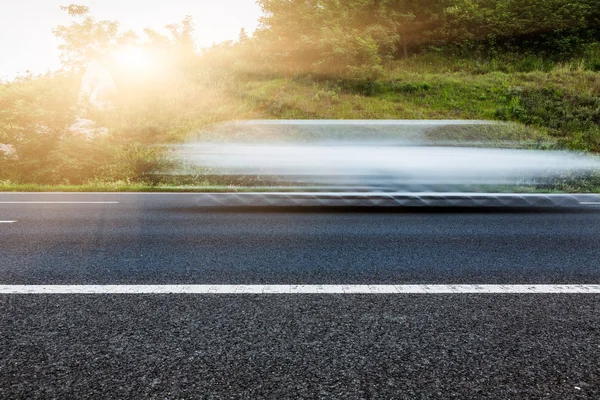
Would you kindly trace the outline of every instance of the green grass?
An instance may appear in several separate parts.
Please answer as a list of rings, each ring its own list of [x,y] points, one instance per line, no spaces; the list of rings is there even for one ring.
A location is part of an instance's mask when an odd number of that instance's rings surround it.
[[[242,132],[223,131],[215,128],[219,122],[244,119],[480,119],[512,122],[500,128],[494,127],[430,129],[425,137],[433,142],[463,143],[467,145],[545,149],[569,149],[600,153],[600,73],[584,68],[584,62],[575,60],[564,64],[504,62],[446,59],[425,54],[388,65],[384,76],[375,81],[342,79],[303,75],[252,74],[222,70],[204,70],[161,86],[132,91],[123,90],[113,112],[91,116],[110,131],[110,137],[87,142],[83,139],[62,140],[61,144],[40,145],[40,139],[30,140],[29,159],[0,161],[0,191],[240,191],[248,188],[265,189],[264,181],[241,182],[203,177],[182,182],[179,178],[151,178],[165,164],[159,145],[179,142],[192,137],[198,140],[249,141],[282,139],[275,134],[246,130]],[[53,88],[63,85],[46,78],[47,82],[15,84],[6,93],[6,104],[16,104],[17,97],[30,99],[24,105],[5,110],[6,115],[27,116],[27,124],[17,134],[22,135],[35,130],[43,110],[50,109],[41,124],[61,126],[63,120],[56,119],[72,105],[65,103],[55,110]],[[23,97],[29,93],[46,93],[43,103],[35,96]],[[7,120],[6,130],[19,125]],[[590,184],[570,187],[590,189]],[[57,129],[53,137],[59,137],[63,134]]]
[[[241,186],[237,187],[229,186],[198,186],[146,185],[125,185],[121,186],[117,185],[98,186],[88,185],[44,185],[24,184],[0,185],[0,192],[59,192],[63,193],[86,192],[103,192],[107,193],[116,192],[147,193],[234,193],[257,192],[267,193],[270,192],[286,192],[307,191],[301,188],[281,187],[257,187]],[[478,190],[474,188],[470,191],[475,192],[506,193],[594,193],[600,193],[600,187],[595,187],[587,189],[575,186],[560,188],[541,188],[518,186],[504,186],[500,187],[483,187]]]
[[[255,80],[239,83],[229,89],[229,95],[237,90],[245,107],[264,118],[291,119],[498,119],[497,111],[509,103],[508,94],[515,88],[539,88],[556,87],[564,90],[565,94],[575,94],[598,96],[600,92],[600,74],[595,72],[563,72],[559,69],[548,72],[538,72],[511,74],[496,72],[485,74],[451,73],[423,73],[401,70],[394,68],[381,80],[374,82],[351,82],[339,80],[318,80],[308,77]]]
[[[224,90],[230,96],[237,92],[237,98],[249,112],[259,118],[276,119],[481,119],[511,121],[521,124],[522,130],[511,139],[520,141],[537,142],[541,141],[553,143],[559,148],[600,152],[600,73],[557,65],[549,72],[508,73],[496,71],[477,74],[465,72],[421,72],[410,64],[403,70],[401,65],[390,67],[386,76],[374,82],[315,79],[311,77],[268,78],[239,81]],[[483,134],[483,139],[490,141],[507,139]]]
[[[79,185],[51,185],[29,184],[23,184],[8,182],[0,182],[0,192],[201,192],[222,193],[245,192],[262,192],[285,191],[294,191],[298,188],[285,187],[263,186],[211,185],[183,185],[161,184],[155,185],[140,183],[129,184],[122,182],[85,184]]]

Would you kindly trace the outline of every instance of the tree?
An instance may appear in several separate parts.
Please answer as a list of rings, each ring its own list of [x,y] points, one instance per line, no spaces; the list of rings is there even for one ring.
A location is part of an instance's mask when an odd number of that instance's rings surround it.
[[[249,38],[247,33],[244,27],[242,27],[239,32],[238,37],[237,43],[241,44],[245,44],[248,40]]]
[[[166,28],[170,31],[174,44],[184,51],[191,52],[195,52],[195,41],[193,35],[195,31],[195,25],[190,15],[186,15],[180,23],[166,25]]]
[[[444,20],[439,31],[440,37],[443,42],[457,44],[464,44],[489,41],[497,41],[521,43],[538,39],[546,35],[560,35],[564,37],[570,32],[577,32],[587,28],[592,14],[598,7],[591,4],[597,0],[457,0],[444,10]]]
[[[376,71],[383,59],[389,57],[395,49],[394,32],[387,28],[380,20],[385,13],[371,12],[370,8],[375,0],[356,1],[350,2],[335,0],[258,0],[265,14],[261,21],[261,25],[255,35],[258,42],[257,46],[274,61],[279,61],[290,69],[311,70],[321,73],[341,74],[359,67],[365,70]]]
[[[435,31],[440,26],[440,17],[448,0],[398,0],[390,2],[390,7],[392,11],[388,13],[389,17],[395,21],[394,27],[398,37],[398,43],[402,51],[403,58],[408,58],[409,47],[420,47],[428,45],[431,41]]]
[[[423,45],[430,37],[448,0],[258,0],[264,12],[260,28],[255,35],[266,51],[277,55],[288,63],[298,66],[320,69],[327,65],[335,70],[354,68],[365,65],[375,67],[379,65],[385,60],[395,59],[400,48],[403,57],[408,58],[410,47]]]
[[[115,21],[96,21],[90,14],[89,8],[81,5],[72,4],[67,6],[61,6],[61,9],[76,19],[69,26],[60,25],[53,30],[54,35],[63,41],[59,46],[61,54],[61,60],[64,66],[68,68],[75,69],[80,68],[93,58],[100,57],[116,45],[118,34],[119,24]]]

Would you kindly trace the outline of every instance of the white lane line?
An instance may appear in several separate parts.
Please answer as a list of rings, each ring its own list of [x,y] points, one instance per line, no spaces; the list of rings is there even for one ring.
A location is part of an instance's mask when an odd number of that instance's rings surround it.
[[[0,294],[600,294],[600,285],[579,285],[575,284],[557,285],[544,285],[540,284],[526,285],[484,285],[459,284],[455,285],[0,285]]]
[[[0,201],[0,204],[119,204],[119,201]]]
[[[600,205],[600,202],[580,202],[581,205]]]
[[[0,221],[0,223],[4,223],[8,224],[18,222],[14,220],[10,221],[12,220],[8,220],[6,221]]]

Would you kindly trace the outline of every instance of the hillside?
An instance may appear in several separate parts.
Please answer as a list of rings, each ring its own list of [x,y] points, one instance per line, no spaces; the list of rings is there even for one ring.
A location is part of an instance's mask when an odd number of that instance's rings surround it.
[[[238,42],[219,44],[201,54],[193,51],[193,23],[189,17],[171,27],[171,38],[147,29],[147,39],[137,38],[126,46],[155,55],[153,69],[125,68],[111,61],[111,48],[103,35],[96,38],[85,29],[104,29],[109,22],[93,20],[86,8],[65,8],[74,18],[73,25],[57,27],[56,35],[63,40],[65,67],[60,71],[40,76],[26,76],[0,84],[0,151],[0,179],[5,190],[23,185],[89,184],[102,186],[137,184],[178,183],[159,173],[169,166],[162,145],[181,142],[190,137],[213,139],[210,127],[221,121],[244,119],[486,119],[517,122],[521,128],[503,131],[482,131],[476,137],[448,136],[443,139],[493,142],[500,140],[523,144],[528,147],[600,152],[600,42],[595,18],[599,7],[582,0],[578,25],[569,31],[564,28],[574,15],[555,14],[544,32],[525,30],[498,39],[506,20],[481,30],[485,7],[495,7],[481,0],[480,15],[469,21],[458,21],[451,6],[443,8],[444,14],[426,12],[398,25],[398,20],[374,21],[345,31],[339,26],[328,33],[314,27],[318,22],[308,18],[314,10],[303,8],[302,26],[289,27],[290,21],[282,17],[291,11],[276,8],[278,1],[262,2],[268,17],[253,38],[241,34]],[[110,98],[110,108],[99,110],[81,102],[81,77],[89,60],[101,60],[112,73],[117,90]],[[282,54],[278,37],[293,28],[302,31],[313,40],[334,40],[311,47],[289,35],[287,52]],[[438,28],[408,43],[402,37],[402,26],[425,33],[424,23],[435,19]],[[328,10],[335,15],[346,13],[364,21],[364,3],[353,8]],[[105,133],[89,137],[73,127],[83,120]],[[479,28],[456,42],[459,23],[469,28],[477,21]],[[518,0],[505,0],[505,7],[517,7]],[[549,6],[540,0],[529,3],[539,7]],[[387,34],[391,44],[386,47],[381,31]],[[201,179],[198,184],[221,184]],[[347,33],[360,42],[347,41]],[[554,8],[562,0],[551,0]],[[444,3],[432,0],[431,7]],[[555,47],[568,42],[567,48]],[[461,1],[454,6],[467,7]],[[451,27],[453,42],[448,40]]]

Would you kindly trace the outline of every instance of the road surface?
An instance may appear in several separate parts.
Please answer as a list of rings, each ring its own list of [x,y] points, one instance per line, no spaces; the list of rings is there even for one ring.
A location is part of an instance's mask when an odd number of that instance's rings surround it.
[[[347,293],[237,294],[146,294],[0,294],[0,398],[248,398],[516,398],[600,398],[600,294],[583,290],[600,284],[600,208],[593,204],[574,210],[416,210],[314,209],[272,210],[200,208],[189,194],[124,194],[0,194],[0,287],[26,287],[35,292],[40,285],[73,285],[80,288],[114,285],[233,285],[242,291],[248,285],[285,285],[358,285],[364,287],[421,285],[422,293],[352,294]],[[585,288],[575,293],[511,293],[512,286],[544,284]],[[466,293],[477,285],[504,285],[504,294]],[[454,293],[433,293],[436,286],[465,284]]]

